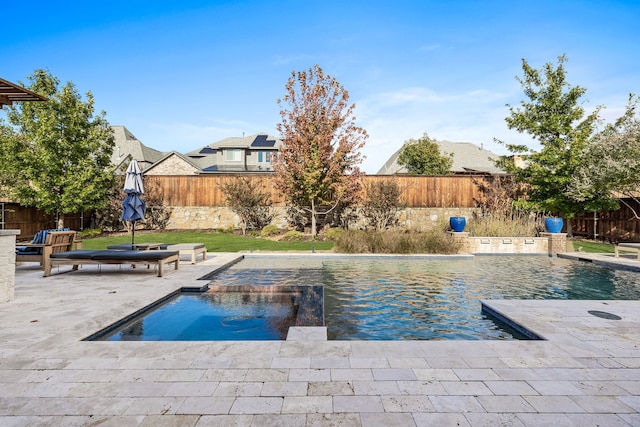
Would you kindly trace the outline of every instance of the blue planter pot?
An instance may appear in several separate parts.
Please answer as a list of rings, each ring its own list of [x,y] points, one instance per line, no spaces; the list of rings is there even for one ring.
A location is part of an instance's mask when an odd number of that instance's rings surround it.
[[[450,217],[449,221],[450,225],[454,232],[463,232],[466,225],[466,218],[464,217]]]
[[[562,231],[563,225],[563,219],[559,217],[551,217],[545,219],[545,228],[547,232],[552,233],[559,233]]]

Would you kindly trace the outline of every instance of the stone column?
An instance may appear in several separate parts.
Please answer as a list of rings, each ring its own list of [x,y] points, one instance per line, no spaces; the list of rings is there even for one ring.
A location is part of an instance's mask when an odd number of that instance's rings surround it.
[[[459,232],[447,231],[447,233],[459,246],[458,253],[469,253],[469,232]]]
[[[567,252],[567,243],[566,241],[567,233],[545,233],[541,233],[541,237],[548,237],[548,251],[549,255],[557,254],[558,253],[563,253]]]
[[[14,299],[15,267],[15,258],[16,236],[20,234],[20,230],[0,230],[0,303],[7,302]]]

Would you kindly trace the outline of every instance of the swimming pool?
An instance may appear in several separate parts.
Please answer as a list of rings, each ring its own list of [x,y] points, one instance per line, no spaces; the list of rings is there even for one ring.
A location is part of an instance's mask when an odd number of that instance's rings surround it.
[[[514,339],[514,333],[482,313],[480,299],[564,299],[627,300],[640,299],[640,274],[632,271],[606,268],[590,263],[545,256],[477,256],[472,259],[436,259],[408,257],[344,257],[337,258],[274,258],[250,257],[220,273],[211,282],[216,285],[232,285],[241,283],[257,285],[290,284],[322,284],[324,288],[324,307],[328,338],[336,340]]]
[[[606,268],[590,263],[545,256],[478,256],[471,258],[394,257],[328,257],[319,255],[310,257],[248,256],[242,261],[211,276],[210,287],[218,289],[235,288],[268,289],[272,290],[314,287],[324,290],[324,322],[329,340],[391,340],[524,339],[519,334],[482,311],[480,299],[557,299],[632,300],[640,299],[640,272]],[[133,339],[139,339],[139,328],[146,329],[151,340],[156,332],[169,331],[179,325],[188,332],[178,332],[178,338],[157,338],[162,339],[216,340],[229,339],[283,339],[282,327],[276,335],[269,332],[269,325],[282,325],[284,321],[275,319],[264,310],[281,310],[282,318],[292,317],[292,312],[277,304],[272,308],[262,307],[256,312],[247,312],[247,304],[232,303],[217,295],[217,304],[211,304],[212,297],[205,295],[204,311],[196,317],[194,307],[170,312],[168,318],[152,326],[148,319],[133,329]],[[255,327],[266,329],[264,337],[256,337]]]

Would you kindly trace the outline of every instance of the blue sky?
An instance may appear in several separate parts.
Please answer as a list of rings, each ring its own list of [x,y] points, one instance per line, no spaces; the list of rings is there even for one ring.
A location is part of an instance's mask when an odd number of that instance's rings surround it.
[[[81,93],[93,92],[97,110],[105,110],[110,124],[126,126],[141,142],[155,149],[185,153],[227,137],[264,132],[277,136],[276,126],[280,119],[277,99],[285,94],[284,86],[292,71],[319,65],[348,89],[358,122],[370,135],[363,152],[366,157],[361,169],[373,174],[405,140],[419,137],[425,132],[439,140],[472,142],[502,155],[505,148],[492,142],[495,137],[508,142],[527,142],[527,138],[507,129],[504,119],[508,114],[506,104],[517,105],[524,97],[516,77],[521,74],[521,58],[537,68],[567,53],[568,82],[586,88],[585,109],[605,104],[604,119],[611,120],[622,113],[629,93],[640,93],[640,34],[637,23],[640,16],[640,1],[454,1],[405,0],[373,1],[197,1],[39,1],[21,2],[10,0],[2,5],[3,15],[13,17],[3,21],[0,49],[0,77],[13,82],[24,81],[37,68],[47,68],[63,82],[72,81]]]

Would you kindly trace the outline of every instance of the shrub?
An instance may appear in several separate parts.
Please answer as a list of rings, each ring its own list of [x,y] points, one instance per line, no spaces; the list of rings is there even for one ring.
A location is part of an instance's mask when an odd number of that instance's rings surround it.
[[[126,230],[130,231],[131,225],[129,221],[120,220],[123,208],[122,205],[125,195],[122,189],[124,185],[125,176],[122,174],[116,176],[112,187],[109,192],[105,206],[95,211],[95,226],[109,232]],[[146,211],[144,220],[136,221],[136,229],[159,230],[165,229],[169,221],[171,214],[171,210],[163,205],[162,191],[159,185],[148,180],[143,175],[143,180],[145,192],[142,197],[146,204]]]
[[[304,241],[306,236],[302,233],[298,231],[293,230],[288,232],[284,234],[281,240],[284,241]]]
[[[240,217],[242,224],[242,231],[245,235],[247,230],[259,230],[269,224],[273,218],[271,207],[270,193],[263,191],[261,187],[261,183],[246,177],[238,177],[230,181],[219,186],[226,198],[226,204]]]
[[[545,230],[540,216],[527,212],[515,209],[510,212],[495,213],[491,214],[474,213],[472,219],[467,226],[467,230],[471,235],[481,237],[498,237],[502,236],[517,237],[522,237],[535,236],[539,235],[540,230]]]
[[[406,231],[397,229],[380,231],[345,231],[343,235],[336,239],[334,248],[337,252],[352,253],[389,253],[406,254],[435,253],[450,254],[458,252],[458,245],[439,227],[426,231]]]
[[[344,235],[345,231],[343,228],[330,228],[325,234],[326,239],[331,241],[335,241],[339,238]]]
[[[82,239],[83,238],[89,238],[96,237],[102,234],[102,229],[91,228],[87,228],[77,233],[78,237]]]
[[[277,225],[273,224],[272,224],[265,226],[261,231],[261,233],[260,233],[262,237],[266,237],[275,236],[280,234],[280,230]]]
[[[383,230],[398,225],[398,213],[404,206],[401,200],[402,191],[396,181],[376,181],[366,185],[366,196],[362,206],[362,215],[365,219],[367,226],[375,230]]]

